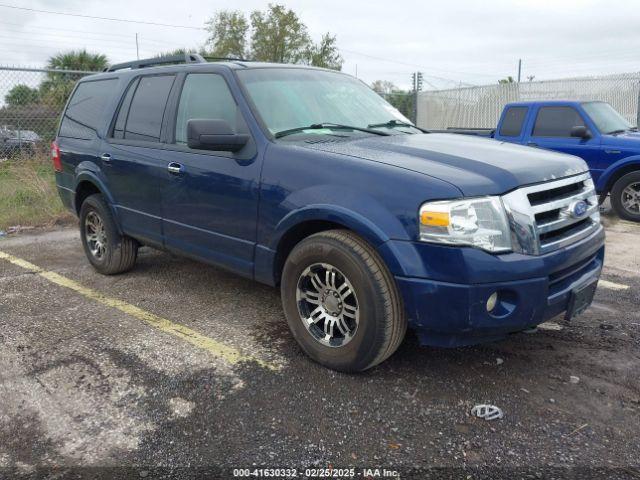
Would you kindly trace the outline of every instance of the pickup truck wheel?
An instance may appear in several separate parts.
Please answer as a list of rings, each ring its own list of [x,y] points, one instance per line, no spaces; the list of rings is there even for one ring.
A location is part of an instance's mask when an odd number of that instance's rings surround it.
[[[338,371],[351,372],[363,371],[385,360],[397,349],[405,335],[407,324],[400,296],[393,278],[376,251],[357,235],[345,230],[332,230],[312,235],[299,243],[290,254],[285,263],[281,284],[282,301],[287,321],[293,335],[302,348],[312,359],[325,366]]]
[[[616,181],[611,191],[611,200],[612,206],[618,216],[624,219],[632,221],[640,222],[640,171],[635,171],[625,175]]]
[[[121,273],[130,270],[134,265],[137,257],[138,243],[132,238],[119,234],[118,230],[108,206],[101,194],[95,194],[86,198],[80,209],[80,230],[82,243],[87,257],[90,262],[97,271],[106,275]]]

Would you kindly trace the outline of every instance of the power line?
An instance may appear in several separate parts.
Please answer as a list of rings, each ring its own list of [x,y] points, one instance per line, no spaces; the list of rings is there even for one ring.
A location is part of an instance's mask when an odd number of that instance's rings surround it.
[[[86,15],[66,12],[59,12],[47,10],[43,10],[4,4],[0,4],[0,7],[18,10],[26,11],[49,14],[85,18],[128,23],[175,28],[198,30],[207,30],[203,27],[200,27],[152,22],[117,18]]]
[[[87,38],[87,34],[96,37],[110,38],[115,37],[126,38],[130,40],[135,40],[135,34],[102,33],[93,31],[71,29],[47,26],[30,25],[28,26],[18,23],[4,22],[0,21],[0,25],[8,25],[18,27],[18,29],[6,28],[3,30],[13,31],[17,33],[24,33],[30,35],[34,33],[40,35],[57,35],[54,33],[47,33],[50,31],[54,31],[69,32],[85,34],[79,37],[70,35],[64,35],[66,36],[76,38]],[[141,37],[146,42],[170,45],[175,45],[175,42],[171,42],[148,37],[146,35]],[[102,41],[102,38],[96,38],[96,40]]]

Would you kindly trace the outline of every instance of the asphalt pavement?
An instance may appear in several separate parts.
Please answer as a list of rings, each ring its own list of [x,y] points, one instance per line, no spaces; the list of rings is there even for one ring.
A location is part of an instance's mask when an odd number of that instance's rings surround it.
[[[592,308],[568,324],[559,317],[536,332],[516,334],[500,342],[457,349],[423,348],[410,332],[396,354],[379,366],[359,375],[338,374],[311,362],[296,345],[284,320],[278,291],[212,267],[146,248],[141,250],[137,265],[130,273],[108,277],[97,274],[85,259],[76,228],[0,238],[0,477],[26,476],[56,478],[67,476],[157,478],[163,477],[254,478],[279,473],[290,478],[324,478],[342,473],[341,478],[376,478],[376,474],[399,478],[548,478],[583,478],[602,475],[608,478],[640,478],[640,225],[606,216],[607,250],[604,273]],[[504,412],[504,418],[488,422],[469,415],[474,404],[498,405]]]

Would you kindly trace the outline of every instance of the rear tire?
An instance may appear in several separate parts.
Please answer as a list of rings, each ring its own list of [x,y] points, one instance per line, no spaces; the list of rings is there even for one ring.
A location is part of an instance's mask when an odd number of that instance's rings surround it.
[[[634,171],[623,176],[614,183],[610,196],[612,206],[617,215],[621,218],[632,221],[640,222],[640,171]]]
[[[303,240],[295,247],[286,260],[282,275],[281,290],[284,312],[292,334],[305,352],[315,361],[331,369],[346,372],[359,372],[375,366],[393,354],[402,341],[406,332],[407,324],[401,299],[394,280],[383,261],[374,249],[358,236],[347,230],[332,230],[315,234]]]
[[[87,197],[82,204],[80,211],[80,230],[82,243],[88,260],[97,271],[106,275],[116,274],[125,272],[133,268],[137,257],[138,245],[137,241],[127,236],[120,234],[109,208],[101,194],[94,194]]]

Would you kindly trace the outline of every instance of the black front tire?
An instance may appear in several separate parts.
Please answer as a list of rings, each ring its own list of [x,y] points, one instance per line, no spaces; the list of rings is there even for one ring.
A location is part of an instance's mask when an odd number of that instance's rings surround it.
[[[640,171],[633,171],[623,176],[614,183],[610,196],[612,206],[617,215],[621,218],[631,221],[640,222],[640,210],[637,211],[626,208],[623,202],[623,197],[626,195],[624,190],[631,186],[636,185],[640,188]],[[640,196],[640,191],[638,193]]]
[[[109,208],[101,194],[94,194],[87,197],[82,204],[80,211],[80,230],[83,247],[88,260],[97,271],[106,275],[111,275],[129,271],[135,264],[139,245],[137,241],[125,235],[120,234]],[[87,229],[87,218],[100,222],[103,227],[100,236],[104,241],[100,249],[96,249],[90,237],[94,230]]]
[[[406,333],[407,323],[402,302],[395,281],[377,252],[363,239],[348,230],[331,230],[312,235],[297,244],[286,260],[281,281],[281,294],[285,315],[292,334],[307,355],[317,362],[329,368],[344,372],[360,372],[379,364],[393,354],[401,343]],[[329,264],[333,266],[347,278],[355,291],[359,308],[359,321],[351,340],[340,346],[327,346],[312,334],[302,318],[298,297],[300,280],[312,265]]]

